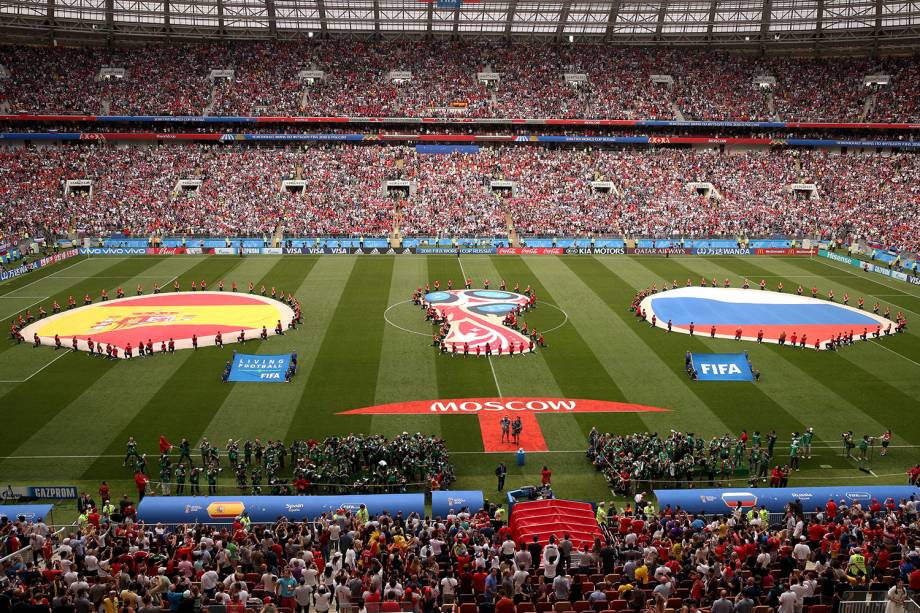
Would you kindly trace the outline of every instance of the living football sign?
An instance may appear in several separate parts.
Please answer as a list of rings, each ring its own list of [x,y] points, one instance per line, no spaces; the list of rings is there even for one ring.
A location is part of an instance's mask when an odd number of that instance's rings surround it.
[[[231,365],[231,369],[228,380],[235,382],[285,382],[285,375],[291,362],[291,356],[287,354],[275,355],[243,354],[236,354]]]

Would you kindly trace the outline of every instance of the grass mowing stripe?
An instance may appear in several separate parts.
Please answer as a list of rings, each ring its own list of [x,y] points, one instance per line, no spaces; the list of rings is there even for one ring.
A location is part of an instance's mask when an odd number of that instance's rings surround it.
[[[82,455],[108,446],[113,433],[121,431],[133,418],[136,412],[154,397],[162,384],[182,368],[191,352],[180,351],[175,355],[158,355],[154,357],[119,362],[110,368],[14,451],[12,455],[27,456]],[[67,482],[79,479],[93,462],[94,458],[73,458],[64,462],[54,458],[33,458],[22,459],[8,458],[0,462],[0,481],[13,479],[34,483],[45,481],[50,475]],[[70,366],[79,373],[83,365],[78,362],[92,359],[79,353],[75,358],[78,363]]]
[[[163,361],[134,360],[118,362],[117,367],[108,371],[97,383],[45,424],[37,433],[16,450],[15,455],[79,454],[104,431],[97,425],[106,419],[110,422],[128,419],[148,388],[167,376],[174,366],[166,366]],[[190,262],[173,258],[161,261],[149,270],[162,269],[163,274],[172,276],[191,266]],[[132,400],[127,409],[111,415],[111,404],[122,404],[124,397]],[[46,349],[23,351],[28,355],[43,354],[61,354]],[[138,367],[138,362],[144,362],[146,366]],[[182,360],[169,360],[177,363]],[[143,367],[144,371],[135,370]]]
[[[881,294],[890,294],[895,291],[899,296],[904,296],[912,299],[920,299],[920,287],[872,272],[864,272],[860,269],[825,258],[818,256],[806,258],[791,258],[791,261],[802,260],[802,266],[814,267],[815,270],[819,268],[832,273],[836,276],[842,274],[859,279],[869,286],[880,286],[883,290]],[[825,272],[824,277],[830,276]]]
[[[321,438],[340,433],[344,430],[367,432],[370,426],[370,416],[336,416],[339,411],[373,405],[380,360],[381,341],[385,324],[383,313],[387,305],[393,268],[393,257],[358,257],[346,282],[333,318],[328,327],[316,360],[311,371],[298,376],[309,375],[306,387],[284,440]]]
[[[44,370],[25,383],[20,384],[13,388],[0,399],[0,405],[7,407],[4,417],[4,427],[8,434],[0,440],[0,455],[11,455],[13,451],[32,436],[46,423],[54,419],[56,415],[83,393],[115,365],[115,361],[90,359],[84,354],[72,352],[55,362],[53,367]]]
[[[14,435],[5,438],[0,444],[0,455],[10,455],[16,448],[33,435],[114,366],[114,362],[106,360],[89,360],[83,354],[69,354],[55,362],[52,367],[44,369],[29,380],[15,386],[0,398],[0,404],[9,407],[30,407],[30,411],[9,411],[6,417],[6,424]],[[146,262],[129,260],[104,268],[108,272],[116,272],[117,276],[128,278],[155,264],[156,260]],[[33,351],[47,354],[47,359],[52,359],[53,351],[45,348],[30,349],[25,345],[12,345],[19,351]]]
[[[539,350],[533,354],[506,359],[493,358],[492,365],[505,397],[541,397],[556,398],[564,396],[546,359],[546,352]],[[586,446],[585,437],[573,415],[537,415],[549,450],[579,450]],[[482,255],[462,257],[464,268],[471,278],[481,280],[486,278],[499,280],[503,277],[494,266],[492,258]],[[544,330],[562,325],[566,318],[562,311],[548,307],[544,309],[539,308],[527,314],[522,318],[529,326]],[[526,287],[528,279],[505,279],[507,285],[513,290],[515,282],[523,282],[521,286]],[[513,450],[514,446],[509,443],[506,448]]]
[[[863,348],[858,345],[853,348],[845,348],[838,352],[815,352],[793,351],[770,344],[771,350],[782,355],[789,362],[818,381],[834,381],[833,391],[850,402],[860,411],[873,418],[869,426],[877,429],[878,424],[887,427],[898,426],[898,433],[906,442],[917,443],[920,439],[920,423],[909,421],[904,423],[903,416],[906,410],[920,406],[914,397],[910,396],[884,380],[870,373],[855,362],[843,356],[843,352],[857,352]],[[736,259],[725,259],[726,268],[733,270],[740,266],[750,269],[752,265],[740,262]],[[840,427],[853,420],[853,414],[841,420]],[[888,342],[888,338],[875,342]],[[758,267],[760,271],[766,273],[765,269]],[[833,441],[839,433],[835,431]],[[839,376],[844,372],[848,376]]]
[[[280,337],[271,332],[269,341],[259,343],[255,349],[246,351],[261,354],[281,354],[297,352],[299,373],[290,383],[231,383],[232,388],[221,404],[215,406],[208,425],[202,434],[223,448],[229,438],[237,439],[244,438],[277,439],[285,433],[297,409],[308,367],[312,360],[311,337],[315,334],[316,319],[327,320],[323,313],[318,312],[316,296],[310,282],[314,271],[318,269],[319,256],[299,256],[293,260],[287,260],[286,265],[273,268],[268,277],[271,282],[289,291],[300,300],[306,323]],[[254,406],[264,410],[253,411]]]
[[[758,430],[765,433],[775,428],[779,432],[804,431],[804,425],[792,414],[755,384],[708,384],[700,382],[692,382],[687,379],[687,384],[692,386],[706,404],[737,434],[743,429]],[[676,258],[660,259],[647,258],[636,262],[649,271],[647,285],[671,278],[677,273],[682,277],[691,277],[696,274],[679,262]],[[695,352],[706,353],[713,351],[706,339],[699,334],[691,338],[685,335],[669,335]],[[675,353],[675,366],[682,368],[682,363],[678,357],[680,353]],[[649,334],[667,334],[657,329],[649,329]],[[757,407],[757,411],[742,410],[742,407]]]
[[[815,439],[834,444],[840,433],[850,428],[855,430],[882,431],[882,425],[852,402],[852,397],[839,392],[836,385],[830,387],[826,384],[837,372],[812,372],[802,365],[828,366],[827,353],[817,353],[812,350],[793,350],[788,347],[782,348],[774,344],[744,343],[745,350],[749,352],[753,361],[765,374],[759,386],[781,404],[800,416],[801,420],[817,427]],[[734,277],[734,271],[717,264],[723,262],[730,264],[736,261],[731,258],[721,258],[714,261],[683,259],[690,270],[712,274],[717,270],[720,277]],[[716,339],[707,341],[712,346],[718,348],[730,347],[729,351],[737,351],[737,343],[731,340]],[[762,263],[771,266],[760,271],[778,272],[771,268],[777,261],[773,259],[761,259]],[[833,406],[836,410],[828,410],[814,403],[816,395],[822,402]],[[850,355],[869,348],[862,346],[847,351]]]
[[[588,329],[577,322],[588,320],[575,313],[569,323],[553,333],[550,346],[543,350],[544,358],[549,366],[559,388],[568,397],[626,402],[627,399],[620,388],[600,362],[591,344],[587,342],[581,332],[588,333]],[[565,304],[546,288],[524,259],[516,256],[496,256],[492,261],[506,279],[520,279],[523,284],[531,283],[536,293],[538,302],[543,300],[556,304]],[[575,416],[581,428],[582,434],[586,435],[592,425],[596,424],[611,431],[644,431],[646,426],[637,414],[621,413],[617,414],[595,414]],[[545,428],[551,427],[551,422],[546,421],[559,416],[540,416],[541,424]]]
[[[590,323],[606,356],[603,361],[608,370],[614,368],[618,371],[617,379],[630,402],[672,409],[667,413],[652,413],[640,415],[649,429],[662,432],[672,428],[695,432],[704,423],[711,432],[725,432],[729,429],[706,405],[687,383],[686,375],[681,368],[683,349],[675,349],[671,339],[642,333],[636,319],[627,310],[629,297],[633,295],[632,287],[610,272],[606,264],[616,264],[617,271],[628,261],[621,258],[603,258],[578,257],[574,258],[548,258],[542,261],[554,264],[553,268],[547,270],[546,277],[552,279],[564,276],[557,268],[573,274],[581,283],[583,293],[573,295],[570,313],[586,311],[590,314]],[[599,309],[603,310],[600,318],[593,314]]]
[[[10,293],[15,292],[22,288],[32,286],[42,279],[72,268],[77,268],[77,266],[90,261],[99,261],[99,258],[90,258],[82,255],[60,261],[20,276],[14,277],[0,283],[0,297],[5,296]]]
[[[495,397],[499,395],[488,360],[484,357],[455,357],[439,353],[430,341],[424,349],[434,356],[438,395],[441,399],[480,397]],[[483,447],[481,433],[477,417],[470,415],[444,415],[439,417],[441,430],[449,449],[453,451],[481,451]],[[428,256],[428,282],[432,284],[439,279],[444,289],[449,279],[453,279],[455,288],[463,289],[463,277],[458,258],[448,257]],[[419,310],[418,317],[423,320],[425,315]],[[437,331],[432,325],[432,333]],[[477,283],[481,287],[481,279]]]
[[[430,349],[429,337],[406,332],[389,324],[385,327],[381,343],[381,356],[374,400],[374,405],[410,400],[436,399],[438,395],[435,356]],[[415,288],[423,285],[428,275],[427,257],[395,257],[387,307],[406,301]],[[413,432],[418,431],[433,435],[441,435],[441,423],[439,415],[376,415],[371,417],[371,430],[389,437],[408,431]],[[394,307],[388,312],[409,329],[424,330],[423,313],[418,307],[409,302]]]
[[[876,299],[880,304],[883,313],[886,304],[891,306],[894,317],[900,308],[888,300],[893,296],[879,296],[870,292],[878,288],[870,286],[869,279],[861,278],[860,274],[875,274],[873,273],[857,273],[855,268],[853,273],[837,276],[831,286],[841,301],[845,292],[850,292],[851,304],[855,306],[859,295],[865,295],[867,306],[870,311]],[[904,362],[912,368],[917,368],[920,360],[920,330],[916,326],[908,326],[906,333],[892,335],[884,340],[884,348],[878,351],[888,353],[887,349],[905,358]],[[792,260],[770,260],[778,270],[797,275],[801,273],[810,273],[811,277],[803,280],[811,284],[828,289],[827,282],[819,274],[830,270],[825,266],[818,266],[819,262],[802,258],[799,262]],[[914,306],[915,313],[907,312],[906,316],[915,321],[920,314],[920,306]],[[898,302],[909,307],[911,302],[896,298]]]
[[[115,288],[156,265],[162,258],[150,257],[152,258],[135,258],[119,259],[113,262],[91,260],[84,266],[91,269],[96,275],[104,272],[106,279],[101,280],[91,276],[76,283],[70,283],[71,280],[57,279],[53,276],[45,277],[40,281],[51,286],[34,286],[29,289],[31,295],[41,295],[47,293],[48,297],[32,308],[32,312],[37,313],[38,306],[44,306],[50,315],[52,311],[52,305],[55,300],[65,309],[68,296],[73,296],[79,305],[83,305],[83,295],[88,294],[93,298],[94,302],[98,302],[100,293],[104,287],[113,298]],[[0,353],[18,345],[13,344],[0,345]],[[125,288],[129,294],[134,288]]]
[[[108,445],[101,454],[106,455],[123,453],[128,436],[136,436],[140,451],[151,454],[147,472],[153,479],[157,478],[156,458],[158,435],[163,434],[176,443],[184,436],[195,441],[210,418],[210,408],[223,399],[230,390],[230,386],[220,383],[219,376],[223,363],[229,358],[232,348],[203,347],[185,359],[183,367],[162,383],[161,387],[120,432],[113,431]],[[227,258],[208,258],[182,275],[184,279],[206,279],[209,285],[238,268],[242,271],[264,269],[269,262],[252,258]],[[123,475],[130,477],[130,469],[121,468],[121,462],[115,458],[99,457],[84,472],[84,479],[103,479]],[[273,268],[284,267],[284,263],[280,260]]]

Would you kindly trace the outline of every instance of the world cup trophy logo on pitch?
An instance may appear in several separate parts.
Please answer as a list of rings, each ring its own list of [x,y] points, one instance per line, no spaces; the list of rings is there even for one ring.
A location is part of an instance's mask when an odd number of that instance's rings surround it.
[[[528,346],[530,339],[512,328],[503,325],[503,321],[508,314],[528,305],[529,301],[527,296],[512,292],[481,289],[483,290],[464,290],[438,291],[426,294],[424,300],[445,316],[450,328],[444,342],[449,347],[455,344],[460,347],[468,344],[470,351],[475,351],[477,347],[484,352],[488,346],[493,354],[508,354],[513,342],[515,350]]]

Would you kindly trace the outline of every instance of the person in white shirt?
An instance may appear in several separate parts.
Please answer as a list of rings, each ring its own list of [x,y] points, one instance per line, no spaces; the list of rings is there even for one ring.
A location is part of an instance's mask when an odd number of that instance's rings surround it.
[[[779,596],[779,602],[778,613],[795,613],[797,601],[797,597],[795,593],[791,591],[789,585],[785,585],[785,591]]]
[[[304,612],[309,610],[312,599],[312,588],[305,584],[302,579],[295,588],[294,595],[299,611]]]
[[[316,594],[314,605],[315,608],[318,613],[327,613],[330,609],[332,596],[328,589],[323,585],[321,585]]]
[[[799,613],[803,610],[805,596],[807,589],[801,582],[801,578],[798,578],[790,585],[789,590],[795,594],[796,598],[795,609],[797,613]]]
[[[201,588],[207,597],[212,597],[215,592],[220,579],[218,573],[212,568],[209,567],[202,575],[200,579],[201,584]]]
[[[799,541],[794,547],[792,552],[794,559],[796,559],[800,566],[804,566],[805,562],[809,560],[812,554],[811,549],[806,542],[806,537],[803,535],[799,537]]]
[[[451,576],[445,576],[440,582],[442,598],[445,605],[454,603],[456,590],[458,583],[457,579]]]

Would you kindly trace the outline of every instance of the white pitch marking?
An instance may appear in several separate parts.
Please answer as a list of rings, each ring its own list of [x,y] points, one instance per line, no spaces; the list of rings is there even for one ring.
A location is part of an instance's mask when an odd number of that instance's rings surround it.
[[[495,383],[499,399],[503,397],[501,390],[494,367],[491,356],[488,356],[488,361],[493,375],[493,379]]]
[[[61,270],[39,278],[23,286],[14,289],[9,292],[5,293],[4,296],[8,296],[8,295],[26,288],[39,282],[47,279],[56,277],[58,273],[78,265],[89,260],[88,259],[81,260],[62,269]]]
[[[62,354],[56,357],[52,360],[34,372],[25,379],[21,380],[8,380],[0,381],[0,383],[22,383],[26,382],[45,369],[65,355],[73,351],[71,349],[67,348]]]
[[[48,298],[47,296],[41,298],[30,304],[13,312],[8,315],[3,316],[2,320],[10,317],[28,309],[37,304]],[[0,298],[21,298],[18,296],[0,296]],[[25,297],[28,298],[35,298],[33,297]]]

